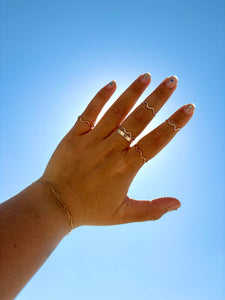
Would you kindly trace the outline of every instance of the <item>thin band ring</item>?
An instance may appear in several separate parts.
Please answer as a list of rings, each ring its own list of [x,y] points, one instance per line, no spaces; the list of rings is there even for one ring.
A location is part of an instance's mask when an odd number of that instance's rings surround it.
[[[149,106],[148,102],[146,101],[144,101],[143,104],[146,105],[146,108],[152,111],[153,114],[156,115],[154,107]]]
[[[131,142],[136,138],[132,136],[131,132],[128,132],[125,127],[120,126],[117,130],[118,134],[120,135],[129,142]]]
[[[82,116],[78,116],[78,119],[80,122],[88,124],[88,125],[91,129],[95,126],[87,120],[83,120]]]
[[[143,156],[143,152],[136,143],[135,148],[135,150],[138,152],[140,157],[144,162],[145,164],[147,161],[147,159]]]
[[[172,124],[168,118],[167,120],[166,120],[169,125],[173,127],[173,129],[175,132],[180,130],[182,128],[176,127],[176,126],[173,122]]]

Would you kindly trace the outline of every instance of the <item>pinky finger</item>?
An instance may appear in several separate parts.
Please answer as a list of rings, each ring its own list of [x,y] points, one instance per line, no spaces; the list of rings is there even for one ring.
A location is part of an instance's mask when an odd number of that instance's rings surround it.
[[[175,136],[180,129],[185,126],[194,114],[195,106],[194,104],[185,105],[179,109],[168,119],[140,140],[137,145],[134,145],[128,152],[128,156],[130,156],[132,163],[138,167],[138,168],[142,166],[144,162],[146,162],[151,159],[161,151]]]
[[[80,135],[89,132],[94,126],[94,124],[99,114],[103,107],[110,98],[114,92],[116,88],[116,83],[115,81],[111,81],[111,82],[101,89],[94,97],[88,105],[84,111],[78,118],[72,130],[75,134]]]

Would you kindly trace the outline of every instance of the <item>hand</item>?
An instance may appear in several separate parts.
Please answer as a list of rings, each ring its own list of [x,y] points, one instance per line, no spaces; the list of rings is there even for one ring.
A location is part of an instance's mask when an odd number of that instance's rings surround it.
[[[169,210],[176,209],[180,206],[180,202],[175,198],[167,197],[157,199],[150,201],[139,201],[131,199],[127,196],[128,189],[135,176],[144,163],[152,158],[167,145],[170,140],[176,135],[177,131],[189,121],[194,112],[194,105],[190,104],[183,106],[166,121],[142,138],[137,145],[130,147],[131,142],[129,137],[137,137],[149,123],[175,90],[177,85],[177,78],[173,76],[165,79],[145,100],[126,118],[128,113],[149,84],[151,80],[151,75],[147,73],[137,78],[109,109],[95,127],[92,126],[104,105],[115,91],[117,85],[114,81],[104,87],[96,94],[74,126],[57,147],[47,166],[42,178],[50,183],[60,194],[71,213],[76,227],[83,225],[111,225],[158,219]],[[121,124],[120,134],[116,131]]]

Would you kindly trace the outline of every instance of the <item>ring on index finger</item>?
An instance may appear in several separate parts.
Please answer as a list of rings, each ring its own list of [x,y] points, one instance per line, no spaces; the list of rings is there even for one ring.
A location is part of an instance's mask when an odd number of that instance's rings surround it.
[[[81,115],[79,117],[78,115],[78,120],[82,123],[86,123],[92,130],[94,128],[94,124],[93,124],[87,120],[84,120]]]

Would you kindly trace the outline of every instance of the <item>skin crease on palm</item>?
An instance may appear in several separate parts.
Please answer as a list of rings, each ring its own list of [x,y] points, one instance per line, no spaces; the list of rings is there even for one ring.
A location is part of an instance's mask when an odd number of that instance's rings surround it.
[[[124,92],[109,109],[98,123],[92,128],[89,124],[94,124],[102,108],[116,90],[116,82],[112,81],[98,92],[81,115],[82,119],[78,119],[73,127],[63,139],[53,154],[41,179],[51,183],[69,210],[73,218],[74,227],[85,225],[113,225],[134,222],[156,220],[168,211],[176,209],[181,205],[178,199],[170,197],[165,197],[152,200],[138,200],[130,199],[127,194],[133,179],[144,163],[139,153],[134,146],[130,147],[130,143],[116,131],[120,125],[137,137],[155,116],[153,110],[149,109],[143,102],[147,101],[149,107],[153,107],[156,114],[177,88],[177,76],[168,77],[127,117],[129,112],[150,83],[152,77],[148,72],[139,76]],[[173,125],[169,125],[166,121],[143,137],[137,144],[143,155],[148,161],[164,148],[177,133],[174,129],[183,127],[191,118],[194,112],[195,104],[188,104],[183,106],[168,118]]]

